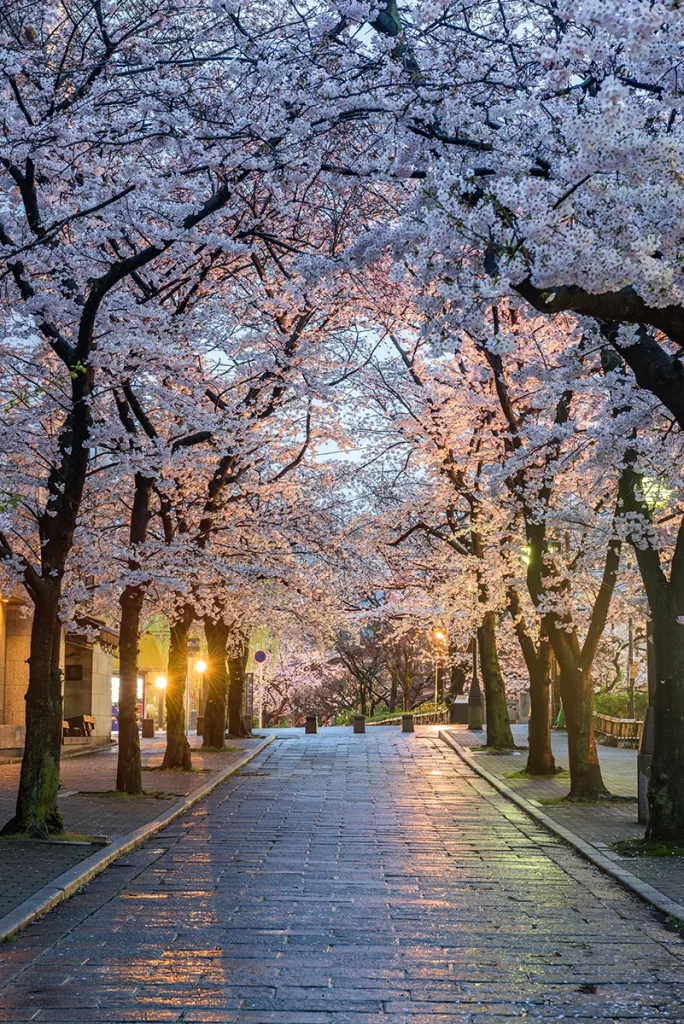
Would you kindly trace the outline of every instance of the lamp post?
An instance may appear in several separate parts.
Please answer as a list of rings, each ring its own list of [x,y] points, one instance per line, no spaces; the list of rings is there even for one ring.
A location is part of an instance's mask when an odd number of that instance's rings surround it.
[[[434,691],[434,708],[436,714],[437,709],[439,694],[439,644],[446,639],[446,633],[441,629],[435,627],[433,634],[435,641],[435,668]]]
[[[198,659],[194,666],[196,674],[200,676],[199,685],[199,692],[201,697],[203,689],[203,677],[207,667],[207,663],[202,659]],[[188,718],[188,722],[190,725],[190,722],[189,693],[188,696],[187,705],[186,703]]]
[[[165,699],[165,692],[167,684],[167,678],[163,675],[158,675],[155,681],[155,686],[159,692],[159,727],[162,731],[164,727]]]

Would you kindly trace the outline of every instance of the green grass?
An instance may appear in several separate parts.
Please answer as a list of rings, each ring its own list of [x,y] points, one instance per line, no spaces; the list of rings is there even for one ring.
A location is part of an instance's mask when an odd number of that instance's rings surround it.
[[[235,752],[242,749],[234,746],[226,745],[222,747],[202,747],[195,751],[195,753],[218,753]]]
[[[115,790],[109,790],[107,791],[88,791],[80,792],[79,795],[84,796],[93,796],[125,801],[130,800],[136,800],[142,798],[169,799],[173,798],[177,794],[171,794],[161,791],[144,791],[138,794],[131,794]]]
[[[518,752],[529,750],[526,746],[506,748],[503,749],[484,745],[469,748],[475,751],[489,755],[499,755],[504,756],[511,755]]]
[[[553,775],[542,775],[529,773],[524,769],[516,771],[505,772],[502,778],[511,779],[525,779],[532,780],[557,779],[561,779],[565,780],[570,778],[569,772],[559,767]]]
[[[611,844],[611,849],[621,856],[636,858],[653,858],[684,857],[684,846],[668,842],[647,840],[643,838],[631,838]]]
[[[592,799],[578,799],[568,794],[562,797],[548,798],[539,800],[540,804],[548,806],[557,805],[584,805],[591,806],[608,803],[636,803],[636,798],[619,796],[612,794],[608,794]]]
[[[101,837],[67,831],[53,834],[44,839],[37,839],[29,834],[24,832],[0,836],[0,840],[5,841],[10,841],[14,840],[27,841],[71,843],[84,843],[101,845]]]

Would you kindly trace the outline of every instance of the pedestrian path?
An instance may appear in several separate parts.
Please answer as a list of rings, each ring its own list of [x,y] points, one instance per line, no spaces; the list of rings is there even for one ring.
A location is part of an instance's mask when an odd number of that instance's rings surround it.
[[[129,833],[153,820],[181,797],[204,785],[211,776],[239,759],[256,740],[231,741],[231,747],[224,752],[207,754],[198,749],[202,739],[192,736],[194,772],[157,772],[163,758],[165,739],[163,735],[153,740],[142,740],[143,788],[150,795],[132,798],[111,792],[115,789],[118,748],[115,744],[84,755],[64,759],[61,766],[61,785],[58,801],[71,842],[39,842],[11,837],[0,839],[0,919],[67,870],[90,856],[101,844],[79,841],[78,837],[100,837],[102,844]],[[0,827],[13,816],[21,764],[0,764]]]
[[[434,735],[377,729],[364,735],[330,727],[311,737],[294,730],[283,733],[249,765],[139,850],[116,863],[83,890],[3,948],[0,966],[0,1021],[219,1024],[509,1024],[514,1018],[529,1021],[682,1022],[684,942],[644,905],[594,869],[493,790]]]

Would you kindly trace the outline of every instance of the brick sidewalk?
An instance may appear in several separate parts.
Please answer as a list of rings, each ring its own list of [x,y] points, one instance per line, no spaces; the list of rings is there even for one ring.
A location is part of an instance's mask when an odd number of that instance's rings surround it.
[[[524,779],[507,777],[525,768],[526,751],[522,750],[505,755],[498,755],[476,750],[484,741],[484,733],[472,733],[464,727],[449,727],[450,732],[458,743],[468,747],[484,768],[521,796],[538,806],[552,818],[676,902],[684,907],[684,858],[646,858],[620,857],[610,849],[611,844],[624,839],[644,837],[644,826],[638,823],[636,797],[636,750],[599,746],[599,758],[605,784],[612,794],[629,799],[620,802],[595,804],[550,803],[546,801],[562,800],[569,788],[568,778],[542,778]],[[552,746],[557,765],[568,769],[567,738],[565,732],[553,731]],[[527,726],[512,726],[517,745],[526,745]]]
[[[245,774],[231,777],[219,790],[4,947],[0,969],[0,1020],[41,1024],[171,1024],[506,1024],[511,1021],[619,1024],[682,1024],[684,942],[647,908],[478,778],[445,743],[421,731],[409,737],[389,728],[355,736],[350,729],[330,728],[310,737],[291,732],[260,753]]]
[[[153,820],[181,797],[193,792],[219,771],[229,766],[247,750],[258,743],[258,739],[230,741],[230,746],[237,749],[224,753],[203,753],[199,747],[201,740],[192,735],[193,767],[201,770],[191,773],[150,771],[161,764],[165,742],[163,736],[150,741],[142,740],[143,790],[156,795],[131,798],[103,794],[115,788],[118,747],[114,744],[88,754],[64,759],[62,763],[59,803],[67,832],[113,839],[131,832]],[[0,917],[4,916],[62,873],[90,855],[98,848],[89,843],[77,845],[6,838],[0,840]],[[0,825],[9,820],[14,812],[20,769],[19,763],[0,765]]]

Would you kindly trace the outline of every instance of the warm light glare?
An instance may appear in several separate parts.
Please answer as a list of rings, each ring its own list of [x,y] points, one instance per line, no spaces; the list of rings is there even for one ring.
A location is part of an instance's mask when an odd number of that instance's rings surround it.
[[[435,639],[439,641],[446,639],[446,635],[444,631],[440,629],[435,629],[434,632]]]
[[[205,672],[207,668],[207,663],[202,660],[198,660],[195,665],[196,671],[201,674]]]
[[[155,686],[161,690],[165,688],[167,684],[167,680],[165,676],[159,675],[155,681]]]

